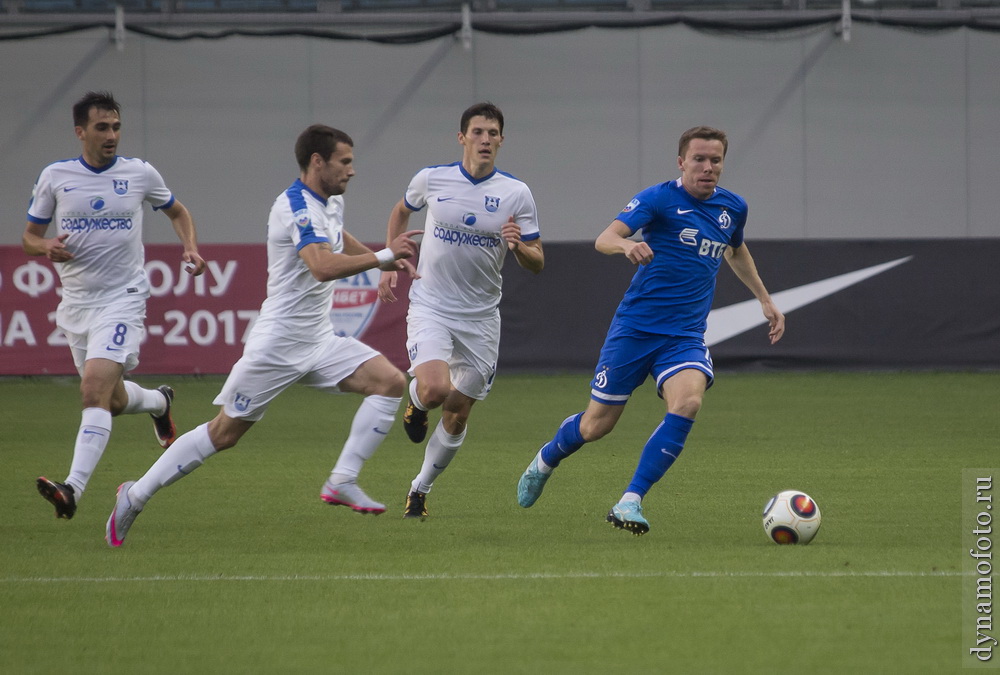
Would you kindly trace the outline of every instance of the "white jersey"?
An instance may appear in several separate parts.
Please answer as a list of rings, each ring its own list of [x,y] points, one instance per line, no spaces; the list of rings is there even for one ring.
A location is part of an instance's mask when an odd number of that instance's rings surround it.
[[[419,277],[411,284],[410,304],[447,317],[477,320],[497,315],[502,285],[501,269],[509,247],[499,234],[511,215],[520,227],[522,242],[540,237],[534,200],[526,184],[510,175],[496,170],[484,179],[474,179],[459,162],[447,165],[427,167],[418,172],[410,182],[405,195],[405,205],[415,212],[427,205],[427,213],[418,266]]]
[[[333,196],[326,200],[297,179],[287,190],[277,197],[269,214],[267,240],[268,270],[267,294],[251,334],[279,334],[289,338],[306,342],[322,342],[334,334],[330,316],[334,287],[334,281],[317,281],[297,252],[307,244],[328,242],[335,254],[343,251],[343,221],[344,201],[342,196]]]
[[[87,164],[82,157],[56,162],[44,168],[35,183],[27,214],[28,222],[45,226],[56,220],[57,230],[53,236],[70,234],[64,243],[75,258],[63,263],[55,263],[63,289],[63,306],[96,307],[124,297],[149,297],[149,286],[144,267],[144,252],[142,239],[143,201],[148,201],[154,209],[169,208],[174,202],[174,197],[155,168],[141,159],[116,156],[108,166],[98,169]]]

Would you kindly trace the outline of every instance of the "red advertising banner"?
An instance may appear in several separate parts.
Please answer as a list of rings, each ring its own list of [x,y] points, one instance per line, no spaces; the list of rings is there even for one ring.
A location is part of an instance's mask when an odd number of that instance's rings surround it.
[[[153,244],[146,246],[146,268],[152,292],[147,304],[146,332],[136,373],[155,374],[226,374],[242,353],[243,344],[266,294],[266,245],[262,244],[211,244],[198,247],[209,264],[203,276],[193,277],[183,271],[179,245]],[[55,313],[60,297],[59,279],[53,265],[45,258],[27,256],[19,246],[0,246],[0,375],[76,374],[64,334],[55,326]],[[401,273],[395,303],[383,304],[377,299],[378,270],[372,270],[337,282],[330,318],[339,334],[354,336],[386,355],[397,366],[404,370],[408,367],[405,348],[405,319],[410,278]]]

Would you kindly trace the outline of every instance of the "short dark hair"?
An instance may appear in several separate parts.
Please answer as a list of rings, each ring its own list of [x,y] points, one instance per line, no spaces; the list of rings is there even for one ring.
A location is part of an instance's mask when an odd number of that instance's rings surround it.
[[[722,142],[723,146],[723,156],[724,158],[728,150],[728,138],[724,131],[708,126],[698,126],[685,131],[680,137],[678,149],[678,156],[684,158],[691,140],[696,138],[704,140],[717,140]]]
[[[328,160],[335,151],[338,143],[343,143],[353,148],[354,143],[350,136],[344,132],[326,125],[314,124],[305,129],[299,136],[295,145],[295,156],[301,170],[305,171],[313,154],[318,153],[324,160]]]
[[[73,115],[74,126],[86,127],[89,117],[89,112],[91,108],[95,107],[101,110],[105,110],[113,112],[120,116],[121,112],[120,104],[115,99],[111,92],[107,91],[88,91],[83,97],[74,104],[72,109]]]
[[[498,122],[500,133],[502,136],[504,127],[504,119],[503,114],[499,108],[494,104],[490,102],[482,102],[472,105],[463,112],[460,123],[460,130],[463,134],[467,132],[469,122],[473,116],[481,116],[487,119],[494,120]]]

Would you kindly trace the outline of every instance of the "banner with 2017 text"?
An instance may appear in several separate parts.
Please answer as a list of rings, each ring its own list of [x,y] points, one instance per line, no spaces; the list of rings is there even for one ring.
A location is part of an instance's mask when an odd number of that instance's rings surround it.
[[[203,244],[199,250],[208,263],[205,273],[196,278],[182,271],[181,248],[175,244],[146,245],[146,269],[152,292],[147,304],[146,332],[136,373],[163,374],[225,374],[241,355],[245,338],[265,297],[267,276],[266,247],[262,244]],[[52,263],[41,257],[28,257],[18,246],[1,246],[0,251],[0,375],[76,374],[65,337],[55,324],[55,311],[60,299],[59,278]],[[396,303],[384,304],[377,299],[378,270],[374,270],[337,282],[330,318],[339,334],[355,336],[382,352],[397,366],[406,369],[405,340],[406,295],[409,287],[408,275],[400,274]]]
[[[749,245],[764,280],[787,321],[785,338],[771,346],[759,304],[729,270],[721,270],[706,337],[717,372],[768,369],[1000,369],[1000,289],[994,262],[1000,253],[1000,238],[951,240],[752,241]],[[242,352],[243,341],[266,293],[266,246],[262,244],[201,245],[209,266],[205,274],[195,279],[182,272],[179,245],[147,245],[147,270],[153,292],[147,306],[147,333],[136,374],[226,374]],[[593,371],[610,320],[636,268],[622,257],[599,254],[590,242],[553,242],[545,244],[546,268],[537,276],[517,267],[510,255],[504,268],[499,371]],[[26,256],[18,246],[0,247],[0,375],[73,374],[74,370],[65,339],[53,324],[60,284],[51,263]],[[354,336],[376,348],[403,370],[408,366],[405,346],[408,275],[399,275],[396,303],[384,304],[377,299],[378,272],[371,271],[338,283],[330,316],[338,333]]]

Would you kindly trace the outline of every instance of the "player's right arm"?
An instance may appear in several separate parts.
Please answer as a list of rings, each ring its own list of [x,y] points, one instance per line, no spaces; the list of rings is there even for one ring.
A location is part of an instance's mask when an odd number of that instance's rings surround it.
[[[46,167],[39,175],[33,187],[27,213],[26,228],[22,237],[22,247],[26,254],[34,256],[44,256],[53,262],[65,262],[74,258],[73,254],[64,244],[70,233],[65,233],[49,239],[45,234],[56,210],[57,204],[56,194],[52,186],[52,175],[50,167]]]
[[[387,227],[387,242],[390,242],[406,230],[412,210],[407,205],[405,199],[401,199],[394,207],[390,214]],[[397,283],[397,271],[382,271],[378,287],[378,297],[384,302],[393,302],[397,299],[393,291]],[[401,268],[409,273],[411,277],[418,278],[413,264],[405,260],[400,262]]]
[[[65,241],[70,234],[66,233],[53,238],[48,238],[44,236],[47,229],[47,225],[28,222],[22,238],[22,247],[26,254],[34,256],[44,256],[52,262],[65,262],[74,258],[72,252],[66,247]]]
[[[630,239],[633,233],[629,226],[623,222],[616,219],[599,235],[595,243],[595,249],[606,255],[623,254],[633,264],[647,264],[653,259],[653,252],[645,241],[637,241]]]

